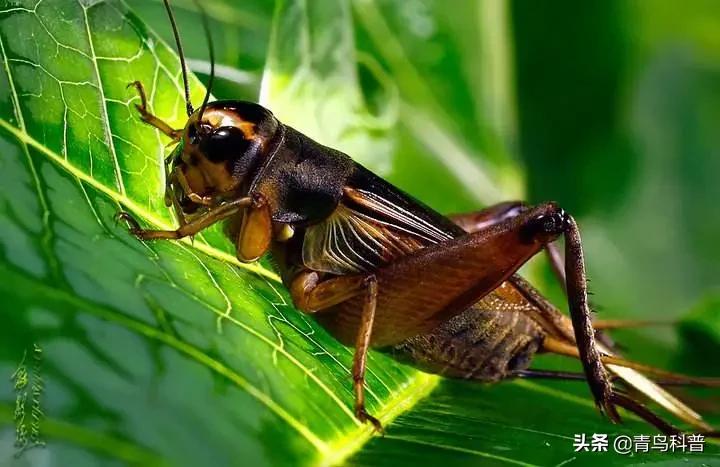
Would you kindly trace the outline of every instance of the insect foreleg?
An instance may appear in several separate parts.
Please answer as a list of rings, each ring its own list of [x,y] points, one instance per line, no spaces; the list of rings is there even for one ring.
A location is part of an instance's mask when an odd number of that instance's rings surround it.
[[[178,130],[174,129],[168,124],[159,118],[152,114],[147,109],[147,100],[142,83],[138,81],[134,81],[127,86],[130,87],[135,87],[141,100],[141,104],[135,104],[136,109],[140,114],[141,119],[146,123],[154,127],[177,142],[182,138],[182,130]]]
[[[122,211],[116,215],[116,220],[123,220],[128,223],[130,233],[143,240],[168,239],[181,239],[181,238],[194,235],[213,224],[239,212],[243,209],[251,205],[252,200],[249,196],[225,203],[210,210],[203,214],[199,217],[181,226],[175,230],[154,230],[142,229],[136,219],[129,213]]]

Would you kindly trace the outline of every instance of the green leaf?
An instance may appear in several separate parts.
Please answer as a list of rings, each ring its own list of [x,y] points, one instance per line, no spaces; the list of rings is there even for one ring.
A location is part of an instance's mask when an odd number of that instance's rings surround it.
[[[370,353],[368,382],[368,409],[388,424],[386,437],[373,437],[370,428],[354,421],[349,370],[353,353],[291,306],[289,296],[267,265],[241,265],[232,257],[232,246],[217,229],[190,242],[139,243],[112,221],[118,209],[128,209],[150,226],[169,228],[174,220],[164,204],[161,163],[167,141],[139,121],[133,106],[138,97],[125,84],[136,79],[146,84],[153,111],[179,127],[184,119],[179,67],[175,54],[145,24],[171,38],[160,2],[130,1],[142,21],[121,0],[0,2],[0,292],[4,299],[0,314],[0,374],[11,375],[24,366],[36,382],[34,343],[42,350],[41,437],[48,447],[31,449],[15,460],[17,379],[0,385],[0,463],[76,465],[121,464],[160,465],[314,465],[345,461],[349,464],[531,465],[689,462],[717,464],[718,447],[708,444],[705,454],[657,453],[624,457],[572,452],[575,433],[652,434],[654,430],[629,416],[625,426],[614,427],[598,415],[583,384],[508,382],[489,387],[466,382],[442,381],[393,362],[379,352]],[[263,75],[263,101],[284,121],[330,145],[340,148],[441,210],[475,209],[479,203],[520,195],[522,179],[508,150],[515,138],[504,9],[493,2],[465,2],[461,19],[441,2],[331,1],[279,1],[272,20],[267,2],[203,1],[210,15],[221,64],[258,78],[238,84],[226,77],[214,91],[218,97],[256,99]],[[176,7],[192,68],[199,70],[207,52],[192,1],[178,1]],[[640,347],[654,364],[673,353],[664,341],[630,333],[635,358]],[[539,358],[536,366],[569,368],[563,361]],[[31,430],[33,396],[29,393],[24,415]],[[193,77],[193,102],[200,102],[204,90]],[[468,31],[483,39],[479,60]],[[683,370],[685,359],[668,366]],[[421,28],[432,20],[430,33]]]
[[[271,463],[313,463],[342,458],[372,433],[354,419],[349,371],[352,353],[292,307],[275,274],[260,266],[243,266],[224,252],[222,244],[161,242],[142,244],[112,222],[118,209],[128,209],[153,227],[171,227],[171,215],[162,202],[163,184],[161,166],[166,140],[139,121],[133,106],[138,96],[125,86],[134,79],[145,83],[153,112],[177,126],[183,124],[183,107],[177,58],[119,1],[101,2],[42,2],[36,6],[4,7],[0,15],[0,44],[3,57],[0,127],[2,134],[0,188],[3,261],[0,265],[0,286],[3,296],[2,373],[10,376],[35,343],[42,349],[42,406],[46,419],[40,424],[40,435],[48,444],[47,450],[33,449],[24,454],[35,463],[50,453],[60,465],[116,460],[144,464],[231,464],[240,452],[247,461]],[[382,355],[370,357],[369,409],[387,421],[405,404],[428,391],[435,380],[391,363]],[[15,395],[11,382],[0,386],[4,424],[1,452],[13,455]],[[200,101],[204,91],[194,81],[193,100]]]
[[[631,417],[624,417],[625,425],[613,426],[599,416],[585,389],[575,394],[568,387],[572,382],[505,382],[488,388],[472,383],[445,380],[432,394],[396,420],[384,438],[374,438],[350,460],[350,465],[432,465],[455,466],[477,465],[488,466],[546,466],[569,465],[596,466],[641,464],[646,465],[675,465],[680,462],[689,462],[693,465],[716,465],[720,456],[718,447],[705,442],[705,453],[655,452],[624,455],[613,452],[612,443],[607,452],[574,452],[574,434],[584,434],[589,442],[594,433],[607,434],[611,443],[618,436],[634,437],[641,434],[654,436],[657,432]]]
[[[377,115],[370,112],[363,99],[357,74],[350,5],[344,1],[296,2],[283,0],[278,3],[259,102],[269,108],[287,124],[301,129],[309,136],[354,156],[357,162],[374,168],[379,174],[386,175],[392,165],[393,142],[388,133],[396,122],[397,98],[392,89],[386,91],[393,96]]]

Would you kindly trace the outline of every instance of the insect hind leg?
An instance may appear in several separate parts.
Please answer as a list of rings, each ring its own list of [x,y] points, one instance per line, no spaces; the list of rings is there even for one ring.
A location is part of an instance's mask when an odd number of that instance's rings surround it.
[[[450,215],[449,218],[457,225],[467,232],[472,233],[494,226],[509,218],[518,216],[531,207],[522,201],[506,201],[489,206],[481,210],[470,212]],[[565,285],[566,279],[562,255],[556,243],[550,242],[543,247],[552,267],[554,273],[561,287],[565,290]]]
[[[613,391],[609,376],[601,360],[595,339],[595,333],[592,326],[591,313],[588,301],[587,284],[582,245],[578,227],[573,217],[553,203],[546,203],[546,214],[528,219],[522,227],[520,240],[529,239],[539,236],[549,236],[542,246],[548,251],[559,279],[564,283],[568,301],[574,336],[589,386],[598,407],[615,423],[620,420],[611,397]],[[482,231],[490,227],[497,228],[502,222],[508,219],[520,218],[537,209],[528,207],[518,202],[510,202],[491,207],[475,215],[481,221],[474,226]],[[561,233],[565,239],[565,264],[559,264],[557,250],[547,248]],[[459,222],[463,219],[456,216],[455,221]]]

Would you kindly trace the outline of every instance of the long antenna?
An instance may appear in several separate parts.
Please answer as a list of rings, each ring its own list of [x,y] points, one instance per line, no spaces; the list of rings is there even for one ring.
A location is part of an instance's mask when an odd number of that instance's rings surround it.
[[[206,91],[198,117],[198,121],[202,121],[202,117],[209,100],[215,76],[215,62],[214,49],[211,31],[210,30],[207,13],[198,0],[194,0],[195,5],[201,13],[202,22],[209,50],[210,62],[210,73]]]
[[[190,99],[189,82],[187,72],[187,67],[185,62],[185,58],[176,22],[168,0],[163,0],[172,28],[181,65],[185,96],[186,104],[186,109],[188,117],[191,116],[194,111]]]

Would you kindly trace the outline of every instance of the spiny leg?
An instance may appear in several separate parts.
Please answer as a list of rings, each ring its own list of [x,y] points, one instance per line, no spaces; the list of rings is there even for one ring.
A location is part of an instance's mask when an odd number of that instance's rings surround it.
[[[629,319],[625,320],[621,319],[603,320],[593,319],[593,328],[596,330],[605,330],[626,328],[661,325],[671,325],[675,323],[671,321],[655,320],[637,320]],[[565,273],[563,265],[564,260],[561,252],[556,243],[551,243],[547,245],[545,250],[555,275],[564,292],[567,294]],[[598,338],[610,347],[616,346],[609,337],[605,334],[599,334]]]
[[[182,130],[178,130],[174,129],[168,124],[148,111],[147,108],[147,100],[143,85],[140,81],[135,81],[127,85],[127,87],[135,87],[141,100],[141,104],[135,104],[136,109],[140,114],[141,119],[146,123],[154,127],[175,141],[179,141],[182,136]]]
[[[595,343],[594,331],[591,320],[591,313],[588,303],[586,278],[582,247],[578,228],[573,218],[562,212],[562,229],[565,239],[565,263],[563,267],[555,264],[555,269],[560,272],[557,276],[564,279],[575,337],[585,372],[588,377],[588,383],[598,406],[613,421],[618,423],[619,417],[610,399],[612,392],[609,376],[600,359],[600,354]],[[520,216],[528,210],[522,203],[511,202],[498,205],[474,214],[476,221],[474,226],[481,230],[510,218]],[[472,215],[455,216],[454,220],[466,229],[473,224],[466,221]],[[560,256],[552,249],[550,256],[556,259]],[[546,242],[545,247],[552,242]]]
[[[673,380],[679,384],[684,384],[706,386],[717,386],[717,380],[679,375],[632,362],[616,357],[607,353],[607,349],[601,349],[605,353],[601,358],[603,363],[630,388],[637,391],[655,402],[680,419],[699,430],[705,432],[712,431],[712,427],[706,423],[698,413],[686,404],[660,386],[661,382],[650,380],[644,373],[662,378],[666,380]],[[579,351],[575,345],[564,341],[559,341],[550,337],[546,337],[543,343],[543,350],[580,359]]]
[[[559,278],[564,280],[565,289],[567,294],[571,320],[579,355],[592,393],[599,408],[614,422],[619,422],[620,418],[611,400],[612,386],[609,376],[601,360],[595,339],[595,332],[592,326],[591,313],[587,296],[587,281],[579,230],[573,218],[561,211],[562,215],[563,232],[565,239],[565,263],[562,267],[556,263],[560,256],[556,249],[549,250],[549,255]],[[511,206],[519,214],[523,212],[522,206]],[[552,241],[545,243],[545,250],[550,245]]]
[[[592,326],[591,313],[588,303],[587,284],[582,246],[578,227],[572,216],[566,215],[565,220],[565,268],[567,292],[571,319],[581,362],[588,378],[588,384],[598,406],[612,421],[618,423],[620,419],[612,400],[612,386],[595,341],[595,333]]]
[[[549,335],[561,340],[572,346],[575,342],[574,330],[570,320],[548,301],[528,283],[515,273],[508,280],[506,286],[516,291],[533,305],[531,316]],[[615,365],[609,367],[613,372],[611,378],[619,377],[622,382],[639,391],[688,423],[701,430],[707,431],[711,428],[702,421],[701,417],[683,403],[657,386],[653,387],[653,382],[645,378],[639,373],[633,370]],[[505,203],[478,213],[462,216],[458,224],[468,230],[472,230],[472,225],[479,225],[477,222],[478,216],[483,223],[483,217],[487,218],[489,212],[493,218],[498,218],[497,211],[501,213],[513,208],[513,203]],[[602,351],[608,352],[615,347],[605,334],[597,332],[595,336]],[[553,264],[557,270],[563,270],[562,257],[557,250],[554,243],[550,243],[550,253],[554,252],[551,256],[555,258]],[[671,378],[655,380],[656,384],[694,384],[684,379]],[[624,323],[620,322],[601,322],[598,327],[615,327],[642,324],[637,322]],[[519,215],[524,211],[519,210]],[[515,208],[519,203],[515,203]]]
[[[611,378],[619,380],[625,385],[641,393],[687,423],[702,431],[708,431],[712,428],[704,422],[701,416],[683,402],[664,390],[661,386],[672,384],[679,385],[695,385],[681,375],[666,378],[658,377],[653,380],[649,380],[638,370],[608,363],[608,368],[612,372]],[[567,355],[579,358],[579,352],[576,347],[571,322],[553,304],[548,301],[528,283],[518,275],[513,275],[510,281],[525,298],[532,303],[541,319],[536,321],[549,333],[545,340],[547,351],[547,344],[560,341],[566,351]],[[596,333],[600,351],[607,355],[612,355],[613,347],[607,343],[605,334]]]
[[[197,218],[181,226],[175,230],[156,230],[142,229],[136,219],[129,213],[122,211],[116,215],[116,220],[123,220],[128,223],[130,233],[143,240],[168,239],[179,239],[196,234],[209,226],[230,216],[251,205],[253,200],[249,197],[235,200],[218,206],[208,211]]]
[[[472,232],[495,224],[508,217],[518,214],[528,207],[520,201],[510,201],[491,206],[486,209],[473,213],[450,216],[452,220],[468,232]],[[563,255],[555,241],[545,245],[545,251],[554,274],[563,290],[567,296],[566,283],[567,282]],[[674,324],[673,322],[660,320],[593,320],[593,329],[598,330]],[[611,342],[605,343],[612,346]]]
[[[607,357],[613,355],[606,349],[600,349],[606,354],[603,358],[603,362],[611,372],[622,379],[624,385],[650,399],[680,419],[699,430],[704,431],[710,431],[712,428],[697,411],[671,393],[661,387],[658,383],[654,382],[642,372],[629,366],[619,365],[620,360],[611,361]],[[667,379],[675,379],[679,383],[686,383],[689,381],[674,376],[668,372],[663,372]],[[692,378],[696,379],[691,383],[696,385],[699,378]],[[649,375],[656,375],[658,373],[648,372]]]

